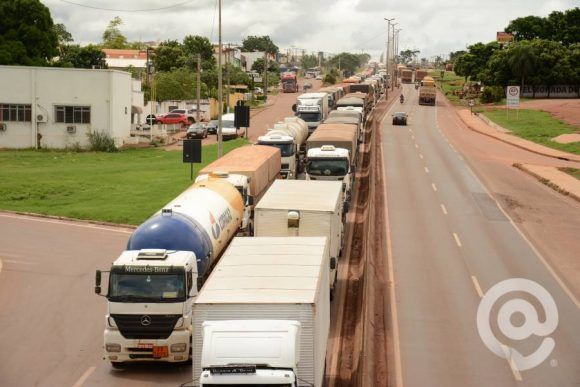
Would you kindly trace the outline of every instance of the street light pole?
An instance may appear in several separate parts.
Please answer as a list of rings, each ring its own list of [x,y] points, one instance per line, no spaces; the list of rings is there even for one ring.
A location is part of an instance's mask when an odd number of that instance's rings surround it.
[[[222,123],[223,101],[222,78],[222,38],[221,7],[222,1],[218,0],[218,63],[218,129],[217,133],[218,141],[218,158],[221,158],[223,154],[222,131]]]
[[[392,35],[391,51],[392,55],[391,72],[392,79],[391,86],[391,90],[393,90],[394,86],[397,82],[396,73],[396,58],[395,37],[395,26],[399,23],[390,23],[392,30],[391,37]]]
[[[388,22],[387,34],[385,63],[386,65],[387,74],[390,74],[390,60],[389,62],[390,56],[390,25],[391,21],[395,20],[395,18],[391,18],[391,19],[384,18],[384,20]],[[391,82],[392,84],[392,80],[391,78]]]

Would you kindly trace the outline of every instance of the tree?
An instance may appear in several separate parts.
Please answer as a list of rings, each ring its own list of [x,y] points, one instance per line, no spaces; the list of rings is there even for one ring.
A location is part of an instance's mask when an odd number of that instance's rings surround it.
[[[456,74],[460,76],[464,76],[466,82],[468,78],[474,74],[474,70],[477,66],[476,63],[476,59],[474,55],[469,53],[461,55],[455,60],[454,66],[454,70]]]
[[[328,61],[329,67],[339,68],[344,71],[345,75],[349,76],[355,73],[362,66],[367,63],[370,57],[368,54],[355,54],[343,52],[333,57],[333,58]]]
[[[419,50],[412,50],[408,49],[400,52],[400,56],[402,63],[406,64],[406,65],[410,63],[413,60],[414,56],[420,52]]]
[[[63,47],[63,49],[58,64],[63,67],[69,67],[90,69],[96,67],[103,68],[107,67],[105,60],[105,54],[99,47],[92,45],[81,47],[78,45],[67,45]]]
[[[460,56],[466,53],[466,51],[464,50],[460,50],[458,51],[450,52],[449,55],[449,60],[451,63],[455,62],[456,59]]]
[[[207,37],[189,35],[184,38],[182,47],[186,60],[186,66],[194,70],[197,65],[197,55],[200,54],[202,61],[201,67],[205,70],[215,67],[216,63],[213,54],[213,46]]]
[[[67,31],[67,30],[64,24],[60,23],[54,25],[53,29],[57,36],[58,42],[61,46],[69,43],[73,41],[73,38],[71,33]]]
[[[184,68],[181,68],[173,71],[159,73],[155,75],[156,95],[158,101],[169,100],[173,100],[196,99],[196,76],[194,72]],[[202,98],[207,98],[209,95],[207,85],[202,82],[201,87],[201,94]]]
[[[9,65],[46,66],[49,62],[58,52],[58,39],[50,13],[49,9],[38,0],[2,0],[0,4],[0,13],[1,17],[0,28],[0,65]]]
[[[153,57],[153,63],[156,71],[170,71],[179,68],[184,67],[187,59],[183,50],[183,46],[176,40],[168,40],[161,43],[155,50]]]
[[[509,49],[509,55],[508,63],[513,73],[520,78],[520,83],[523,88],[525,82],[530,75],[535,73],[538,59],[532,45],[526,41],[522,41]]]
[[[527,40],[540,39],[557,41],[567,46],[576,43],[580,43],[580,8],[577,7],[563,12],[557,11],[552,12],[547,18],[535,16],[529,16],[517,18],[511,21],[505,29],[506,32],[513,33],[516,41]]]
[[[264,70],[264,59],[262,58],[258,58],[252,65],[252,70],[257,72],[261,74]],[[279,65],[274,61],[269,60],[268,63],[268,72],[279,72]]]
[[[117,49],[121,49],[128,48],[128,44],[127,39],[120,31],[119,26],[123,23],[121,17],[115,16],[109,23],[102,36],[103,40],[103,48]]]
[[[509,24],[505,29],[505,31],[513,34],[516,41],[523,40],[531,40],[537,38],[545,38],[547,34],[546,31],[546,26],[545,19],[541,17],[535,16],[527,16],[514,19]]]
[[[314,55],[311,55],[307,54],[302,56],[301,61],[301,65],[303,69],[313,68],[318,66],[318,57]]]
[[[249,52],[266,52],[272,55],[279,53],[279,48],[273,43],[269,36],[247,36],[242,42],[242,51]]]

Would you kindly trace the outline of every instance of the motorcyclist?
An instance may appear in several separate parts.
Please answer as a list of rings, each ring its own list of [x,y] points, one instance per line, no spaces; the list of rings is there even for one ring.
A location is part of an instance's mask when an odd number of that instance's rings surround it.
[[[400,96],[400,103],[403,103],[404,101],[404,96],[402,93]]]

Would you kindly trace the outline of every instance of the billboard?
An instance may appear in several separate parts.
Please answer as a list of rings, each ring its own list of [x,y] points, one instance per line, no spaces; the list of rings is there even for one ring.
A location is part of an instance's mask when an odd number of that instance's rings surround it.
[[[497,32],[496,41],[500,43],[508,43],[513,42],[514,38],[514,36],[510,33],[509,33],[501,31],[499,32]]]

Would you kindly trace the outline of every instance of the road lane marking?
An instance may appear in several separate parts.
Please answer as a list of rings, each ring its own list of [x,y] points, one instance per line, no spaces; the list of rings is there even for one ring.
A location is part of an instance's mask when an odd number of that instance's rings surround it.
[[[462,247],[462,245],[460,240],[457,234],[455,233],[453,233],[454,238],[456,243],[458,246],[458,247]]]
[[[437,188],[435,184],[433,183],[432,182],[432,187],[435,192],[437,191]]]
[[[411,137],[414,141],[415,140],[415,136],[413,135],[411,135]]]
[[[18,261],[15,260],[5,259],[4,258],[4,262],[14,264],[31,265],[35,265],[38,263],[34,262]],[[0,268],[1,270],[1,266],[0,264]]]
[[[415,147],[418,148],[419,148],[418,144],[415,143]]]
[[[2,272],[3,262],[2,264],[2,259],[0,259],[0,273]]]
[[[460,155],[459,154],[458,158],[463,161],[463,157]]]
[[[426,167],[424,167],[425,172],[428,173],[429,173],[429,169]]]
[[[521,381],[523,380],[521,375],[519,371],[515,366],[512,358],[511,351],[506,345],[502,344],[500,344],[501,348],[504,353],[506,359],[514,377],[516,381]]]
[[[423,158],[423,156],[420,152],[419,156],[422,160]]]
[[[446,215],[448,214],[447,210],[444,204],[441,204],[441,208],[443,213]]]
[[[121,228],[115,228],[115,226],[108,227],[86,224],[75,223],[71,220],[58,220],[46,218],[36,218],[31,216],[21,215],[16,215],[0,214],[0,217],[8,218],[12,219],[28,221],[36,222],[57,224],[67,226],[93,229],[109,231],[121,233],[132,234],[134,230],[129,230]]]
[[[471,276],[471,278],[477,293],[480,298],[483,298],[484,294],[480,285],[476,277],[477,276]]]
[[[72,387],[79,387],[83,385],[83,384],[94,371],[95,371],[96,367],[95,366],[89,367],[76,382]]]
[[[385,201],[384,211],[386,234],[387,264],[388,270],[388,278],[391,285],[389,294],[389,298],[391,314],[391,322],[394,348],[395,378],[395,387],[403,387],[403,379],[401,355],[398,319],[397,311],[396,290],[394,274],[394,264],[393,259],[391,235],[389,219],[388,202],[388,197],[386,185],[386,174],[383,179],[383,189]],[[381,160],[384,161],[384,156],[383,143],[380,144],[381,154]]]

